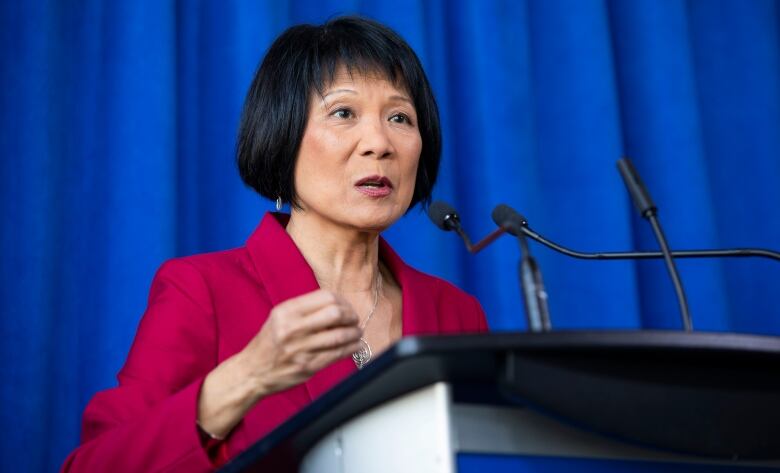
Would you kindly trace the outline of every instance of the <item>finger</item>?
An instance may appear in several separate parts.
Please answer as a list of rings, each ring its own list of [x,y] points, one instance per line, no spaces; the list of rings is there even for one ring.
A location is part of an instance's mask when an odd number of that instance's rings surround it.
[[[279,311],[285,313],[307,314],[317,310],[328,305],[335,304],[343,305],[347,302],[340,296],[332,292],[321,289],[306,294],[289,299],[279,304],[274,308]]]
[[[352,326],[357,327],[359,323],[359,318],[357,314],[350,305],[345,306],[341,305],[328,305],[293,322],[292,329],[298,336],[322,331],[329,328],[344,326]]]
[[[283,338],[289,341],[303,337],[329,328],[341,326],[358,326],[359,322],[359,318],[351,305],[332,304],[321,308],[312,313],[296,317],[285,318],[281,325],[285,334]]]
[[[334,362],[351,355],[360,349],[360,342],[354,342],[356,343],[347,344],[337,348],[327,349],[311,353],[308,365],[313,372],[316,372],[326,367]]]
[[[349,345],[357,343],[362,335],[362,330],[355,326],[350,326],[346,327],[337,327],[320,331],[301,338],[290,343],[287,352],[295,354],[322,351],[332,349],[341,349],[345,345]]]
[[[350,343],[339,346],[341,347],[330,348],[318,351],[312,352],[316,355],[323,354],[328,354],[336,359],[340,359],[346,356],[350,356],[362,348],[362,344],[359,338],[357,341]]]

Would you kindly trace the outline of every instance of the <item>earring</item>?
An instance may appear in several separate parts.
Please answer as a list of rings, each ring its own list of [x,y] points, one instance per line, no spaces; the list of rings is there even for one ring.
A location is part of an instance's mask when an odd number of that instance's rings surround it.
[[[278,196],[275,202],[275,206],[277,211],[281,211],[283,203],[281,196]]]

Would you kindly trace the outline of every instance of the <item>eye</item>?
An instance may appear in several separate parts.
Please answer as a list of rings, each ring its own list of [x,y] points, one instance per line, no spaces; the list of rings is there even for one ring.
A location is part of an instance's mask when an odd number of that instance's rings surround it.
[[[412,124],[412,122],[408,115],[407,115],[403,113],[397,113],[390,117],[390,121],[395,123],[399,123]]]
[[[347,108],[339,108],[331,113],[331,116],[342,119],[349,119],[354,117],[354,113],[351,109]]]

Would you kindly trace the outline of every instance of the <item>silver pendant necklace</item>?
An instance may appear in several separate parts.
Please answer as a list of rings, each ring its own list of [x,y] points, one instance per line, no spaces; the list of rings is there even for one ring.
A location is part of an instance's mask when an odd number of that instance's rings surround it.
[[[352,354],[352,358],[357,368],[361,369],[371,360],[372,354],[371,347],[365,339],[361,337],[359,341],[359,349]],[[365,321],[360,328],[364,330],[374,313],[377,307],[382,286],[382,277],[381,272],[378,271],[377,280],[375,287],[374,299],[372,307]]]

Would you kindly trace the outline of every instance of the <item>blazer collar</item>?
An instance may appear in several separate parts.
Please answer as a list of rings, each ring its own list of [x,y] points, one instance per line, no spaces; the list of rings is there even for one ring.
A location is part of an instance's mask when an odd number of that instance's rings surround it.
[[[273,306],[292,298],[320,289],[319,285],[312,270],[295,244],[284,229],[290,216],[286,214],[268,212],[247,242],[246,246],[259,278],[263,284]],[[417,334],[433,334],[438,332],[438,322],[435,303],[431,298],[431,293],[427,278],[406,264],[401,259],[384,239],[380,237],[379,245],[380,259],[386,264],[401,287],[402,293],[402,336]],[[353,361],[348,357],[334,363],[316,374],[304,384],[312,400],[318,397],[344,378],[357,370]]]

